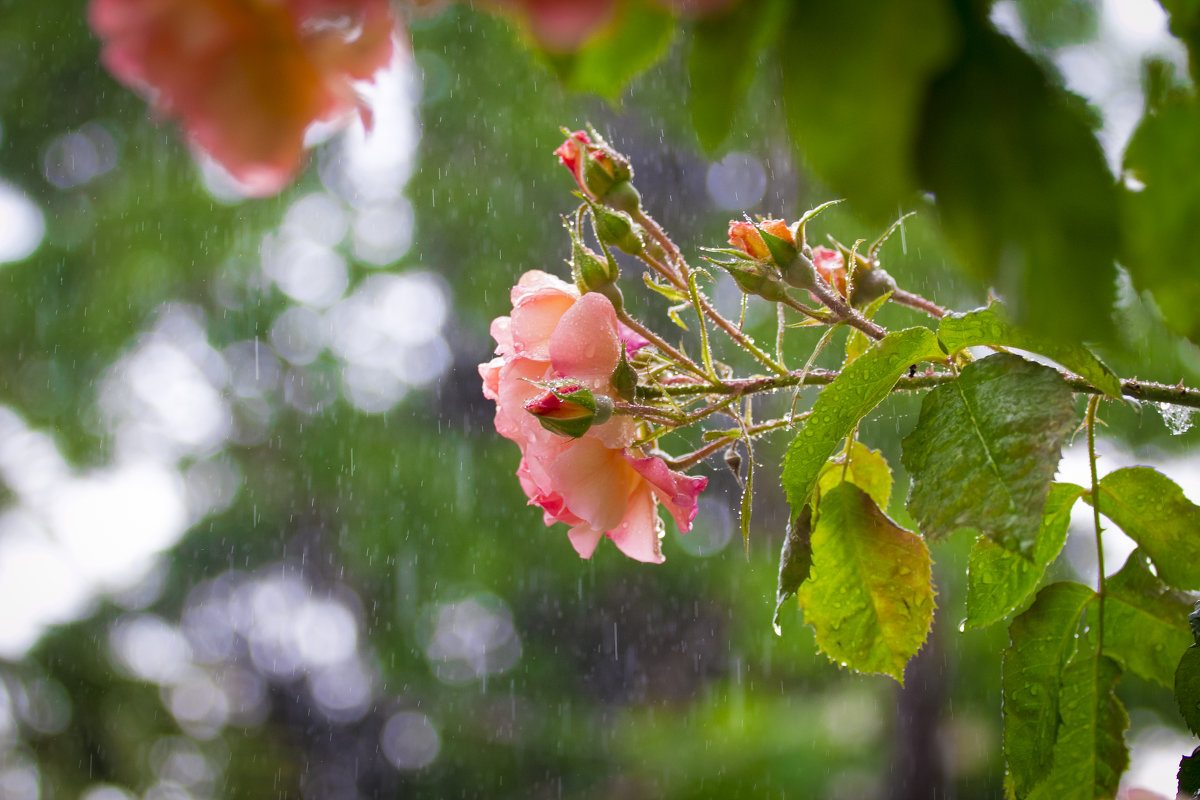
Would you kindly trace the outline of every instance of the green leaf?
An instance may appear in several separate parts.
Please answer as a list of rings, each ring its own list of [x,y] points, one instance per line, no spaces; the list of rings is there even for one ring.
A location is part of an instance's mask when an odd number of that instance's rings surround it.
[[[966,628],[980,628],[994,623],[1016,610],[1036,588],[1049,564],[1056,558],[1066,541],[1072,507],[1085,490],[1073,484],[1052,484],[1047,497],[1041,522],[1030,559],[1005,548],[986,535],[981,535],[975,543],[969,557]]]
[[[855,439],[851,444],[849,463],[847,463],[845,452],[834,455],[821,470],[818,480],[818,490],[822,495],[844,481],[849,481],[871,497],[881,509],[886,509],[890,500],[893,479],[890,467],[880,451],[870,449]]]
[[[1128,766],[1129,757],[1123,736],[1129,722],[1128,716],[1113,691],[1121,672],[1118,664],[1103,656],[1087,653],[1073,660],[1063,672],[1060,700],[1061,725],[1054,746],[1051,770],[1029,796],[1029,800],[1105,800],[1115,796],[1120,776]]]
[[[1135,286],[1152,294],[1169,328],[1196,341],[1200,341],[1200,253],[1195,244],[1195,221],[1200,212],[1200,182],[1180,178],[1200,168],[1200,100],[1174,95],[1145,116],[1131,140],[1125,155],[1124,171],[1144,186],[1137,191],[1126,189],[1121,192],[1122,238],[1121,260],[1128,270]]]
[[[1115,302],[1117,207],[1115,185],[1081,105],[1050,84],[1039,65],[1008,38],[987,29],[987,20],[975,19],[957,63],[934,84],[925,111],[918,161],[923,184],[935,194],[946,232],[968,269],[1005,298],[1016,322],[1036,332],[1069,341],[1108,339],[1113,330],[1109,312]]]
[[[1129,557],[1121,571],[1107,580],[1103,617],[1104,653],[1122,664],[1126,670],[1168,688],[1173,686],[1176,667],[1182,654],[1194,642],[1187,620],[1193,601],[1183,593],[1170,589],[1151,572],[1145,554],[1135,550]]]
[[[1000,304],[994,303],[987,307],[964,313],[947,314],[939,323],[938,336],[942,344],[951,355],[967,347],[986,345],[994,345],[1017,348],[1042,355],[1055,361],[1083,377],[1110,397],[1120,398],[1122,389],[1120,379],[1086,347],[1080,343],[1049,339],[1009,323]]]
[[[777,29],[786,6],[778,0],[764,0],[758,3],[747,0],[733,6],[727,13],[703,18],[695,24],[688,66],[690,85],[688,101],[692,122],[703,149],[710,154],[718,149],[728,134],[735,114],[744,105],[744,96],[755,73],[759,55]]]
[[[634,77],[654,64],[665,54],[675,33],[675,21],[670,13],[645,0],[622,0],[612,22],[575,52],[567,54],[552,54],[547,56],[567,86],[573,90],[594,92],[614,101]]]
[[[788,598],[795,594],[810,575],[812,560],[812,506],[806,503],[799,513],[790,518],[781,553],[777,584],[777,600],[774,616],[773,625],[777,635],[781,633],[781,614],[783,605]]]
[[[1088,587],[1072,582],[1053,583],[1041,590],[1030,608],[1014,620],[1010,628],[1011,643],[1003,654],[1002,692],[1005,759],[1016,796],[1024,798],[1050,768],[1058,727],[1062,671],[1074,649],[1081,615],[1096,594]]]
[[[932,390],[925,396],[917,426],[904,441],[902,460],[912,479],[907,506],[927,538],[942,538],[963,527],[975,528],[1010,550],[1031,558],[1050,485],[1059,460],[1062,444],[1075,427],[1074,396],[1056,371],[1009,354],[997,354],[967,365],[956,380]]]
[[[1183,653],[1175,673],[1174,690],[1176,701],[1184,721],[1193,734],[1200,736],[1200,646],[1192,645]]]
[[[1091,42],[1095,38],[1099,24],[1099,8],[1097,4],[1083,0],[1017,0],[1016,4],[1030,41],[1041,47],[1056,48]]]
[[[1178,783],[1178,792],[1191,797],[1200,796],[1200,746],[1193,751],[1192,756],[1182,756],[1177,775]]]
[[[1200,6],[1191,0],[1159,0],[1169,15],[1169,25],[1171,33],[1186,43],[1189,53],[1189,66],[1194,83],[1200,83]]]
[[[924,328],[912,328],[890,334],[844,368],[837,378],[821,392],[814,404],[809,417],[791,443],[784,460],[782,481],[793,515],[807,502],[822,469],[840,441],[890,392],[899,378],[912,364],[944,358],[933,332]]]
[[[783,74],[783,92],[789,127],[801,157],[840,195],[846,196],[858,210],[880,222],[894,214],[898,205],[908,204],[917,185],[912,156],[919,127],[920,113],[929,83],[952,57],[958,36],[952,15],[943,0],[917,0],[905,3],[880,3],[869,0],[828,0],[792,4],[792,13],[778,44]]]
[[[798,592],[806,621],[813,626],[819,648],[836,662],[860,672],[886,673],[902,683],[905,664],[921,647],[931,626],[934,603],[929,550],[919,536],[898,526],[881,511],[870,496],[848,481],[835,487],[821,497],[812,543],[811,575]]]
[[[1100,510],[1138,544],[1153,562],[1160,578],[1175,589],[1200,590],[1200,536],[1195,535],[1200,528],[1200,508],[1189,501],[1178,486],[1167,477],[1148,467],[1132,467],[1111,472],[1100,481],[1098,501]]]

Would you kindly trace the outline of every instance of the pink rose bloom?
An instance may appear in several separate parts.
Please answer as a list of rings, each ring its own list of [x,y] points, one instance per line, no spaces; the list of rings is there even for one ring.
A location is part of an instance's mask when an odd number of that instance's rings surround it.
[[[304,134],[313,123],[346,119],[356,111],[368,120],[368,109],[352,83],[369,80],[394,56],[394,17],[386,0],[90,0],[90,25],[103,42],[102,62],[118,80],[144,93],[162,115],[179,118],[191,143],[221,164],[252,195],[269,195],[281,190],[299,169],[304,156]]]
[[[847,291],[847,272],[843,256],[840,251],[817,245],[813,250],[813,264],[819,274],[828,283],[840,294],[845,298]]]
[[[687,532],[695,515],[697,497],[707,484],[707,478],[687,476],[669,469],[661,458],[643,456],[632,448],[637,426],[631,417],[619,415],[589,429],[581,438],[573,439],[547,431],[525,407],[544,394],[533,382],[566,378],[599,394],[615,395],[610,378],[619,361],[622,342],[631,353],[647,342],[620,324],[610,300],[598,293],[579,294],[575,287],[542,271],[526,272],[512,292],[513,314],[495,319],[490,330],[497,343],[497,357],[479,367],[485,396],[496,401],[496,431],[519,444],[523,457],[516,473],[531,504],[541,508],[546,526],[560,521],[570,525],[569,539],[581,557],[588,558],[606,535],[630,558],[653,563],[663,562],[660,544],[663,528],[657,505],[664,505],[682,532]]]

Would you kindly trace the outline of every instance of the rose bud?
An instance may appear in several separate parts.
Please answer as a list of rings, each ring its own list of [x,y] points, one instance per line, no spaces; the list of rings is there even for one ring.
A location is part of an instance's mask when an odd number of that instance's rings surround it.
[[[580,438],[595,424],[602,424],[611,417],[613,407],[610,399],[602,395],[595,395],[588,389],[577,384],[567,384],[548,388],[525,404],[525,409],[538,418],[544,428],[554,433],[572,438]]]
[[[627,159],[608,145],[594,130],[590,133],[581,130],[569,133],[563,144],[553,152],[571,173],[583,194],[592,200],[618,210],[633,214],[640,209],[640,197],[631,182],[633,174],[632,167]]]

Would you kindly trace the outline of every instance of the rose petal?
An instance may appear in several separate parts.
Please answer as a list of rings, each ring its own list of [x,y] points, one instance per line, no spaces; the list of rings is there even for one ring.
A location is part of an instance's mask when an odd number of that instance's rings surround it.
[[[592,388],[606,388],[619,361],[620,353],[616,315],[611,301],[599,293],[588,293],[575,302],[562,316],[550,337],[549,348],[550,359],[555,371],[561,375],[590,384]]]

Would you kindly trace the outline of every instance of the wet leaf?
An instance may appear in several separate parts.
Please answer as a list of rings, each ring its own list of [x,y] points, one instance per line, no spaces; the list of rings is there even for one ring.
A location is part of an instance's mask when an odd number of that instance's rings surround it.
[[[703,149],[710,153],[717,150],[728,134],[735,114],[744,104],[744,96],[755,73],[759,55],[777,29],[787,5],[780,0],[762,0],[758,2],[747,1],[736,4],[726,13],[703,18],[695,24],[688,66],[690,85],[688,101],[692,122]]]
[[[1200,283],[1196,277],[1200,272],[1200,252],[1195,245],[1195,220],[1200,212],[1200,182],[1179,179],[1200,165],[1200,105],[1195,98],[1175,95],[1144,117],[1126,150],[1124,169],[1143,186],[1137,190],[1124,189],[1121,193],[1122,239],[1121,261],[1128,269],[1135,286],[1152,294],[1169,327],[1195,341],[1200,341]]]
[[[849,481],[871,497],[881,509],[886,509],[890,500],[893,478],[890,467],[880,451],[871,449],[855,439],[850,445],[850,456],[848,465],[844,451],[833,456],[822,469],[818,479],[818,490],[822,495],[844,481]]]
[[[1185,723],[1194,734],[1200,737],[1200,645],[1191,645],[1184,652],[1177,667],[1174,678],[1174,692],[1177,704]]]
[[[1192,797],[1200,796],[1200,746],[1193,751],[1192,756],[1182,756],[1177,774],[1178,786],[1178,792]]]
[[[1120,527],[1152,560],[1160,578],[1168,585],[1178,589],[1200,590],[1200,538],[1195,534],[1200,528],[1200,509],[1186,498],[1179,486],[1162,474],[1148,467],[1131,467],[1112,472],[1100,480],[1098,500],[1100,511]]]
[[[885,673],[902,682],[905,663],[917,653],[929,633],[934,605],[930,555],[921,537],[898,526],[881,511],[869,495],[847,481],[822,494],[812,542],[812,560],[810,578],[800,587],[799,594],[806,621],[814,627],[819,648],[834,661],[860,672]]]
[[[1123,735],[1129,724],[1128,715],[1113,691],[1122,670],[1109,658],[1087,653],[1073,660],[1063,672],[1060,699],[1061,726],[1054,745],[1052,768],[1029,796],[1029,800],[1106,800],[1115,796],[1120,776],[1128,766],[1129,758]]]
[[[782,483],[794,513],[806,503],[825,464],[843,438],[849,434],[862,418],[878,405],[912,364],[941,359],[943,354],[932,332],[924,328],[912,328],[890,334],[844,368],[837,378],[823,390],[815,402],[809,417],[790,445],[784,460]]]
[[[826,0],[822,2],[792,4],[792,14],[782,33],[779,48],[788,125],[803,160],[860,211],[880,222],[894,214],[898,205],[908,204],[917,185],[913,157],[923,101],[928,85],[952,56],[958,33],[947,4],[938,0],[880,4],[866,0]]]
[[[554,54],[547,56],[568,87],[574,90],[594,92],[610,99],[616,99],[630,81],[664,56],[675,34],[675,22],[670,12],[644,0],[623,0],[612,22],[596,35],[588,40],[580,50],[569,54]]]
[[[1032,552],[1029,558],[1005,548],[986,535],[981,535],[975,543],[970,555],[968,571],[966,628],[979,628],[995,623],[1017,609],[1036,588],[1049,564],[1055,559],[1065,543],[1070,521],[1070,512],[1076,500],[1086,492],[1083,488],[1072,484],[1051,484]]]
[[[1104,653],[1119,662],[1128,671],[1169,688],[1173,687],[1176,667],[1183,653],[1194,642],[1187,620],[1193,601],[1183,593],[1170,589],[1150,571],[1145,555],[1135,549],[1121,571],[1107,579],[1103,621]]]
[[[917,426],[904,441],[902,460],[912,479],[907,506],[926,537],[943,538],[966,526],[987,535],[1006,548],[1031,559],[1050,485],[1060,457],[1062,444],[1075,427],[1074,397],[1057,371],[1008,354],[997,354],[965,366],[957,380],[932,390],[925,396]]]
[[[790,519],[781,553],[777,584],[777,599],[773,623],[777,634],[781,633],[781,613],[783,605],[788,598],[794,595],[810,575],[812,559],[812,510],[810,504],[805,504],[798,515]]]
[[[1003,654],[1002,692],[1005,757],[1009,776],[1018,797],[1025,797],[1049,770],[1058,729],[1062,672],[1074,649],[1081,615],[1096,594],[1088,587],[1072,582],[1053,583],[1041,590],[1031,607],[1015,619],[1010,627],[1010,645]]]
[[[1051,339],[1014,325],[1009,322],[1000,304],[994,303],[987,307],[964,313],[950,313],[939,322],[938,337],[948,352],[954,354],[969,346],[994,345],[1017,348],[1042,355],[1055,361],[1083,377],[1110,397],[1118,398],[1122,395],[1120,379],[1082,343]]]
[[[1115,186],[1082,105],[1049,83],[1039,64],[1008,38],[989,30],[985,20],[973,19],[958,61],[930,89],[919,147],[919,168],[923,184],[935,194],[946,232],[968,269],[1003,297],[1016,323],[1042,334],[1068,341],[1108,339],[1113,331],[1109,312],[1115,300],[1117,207]]]

